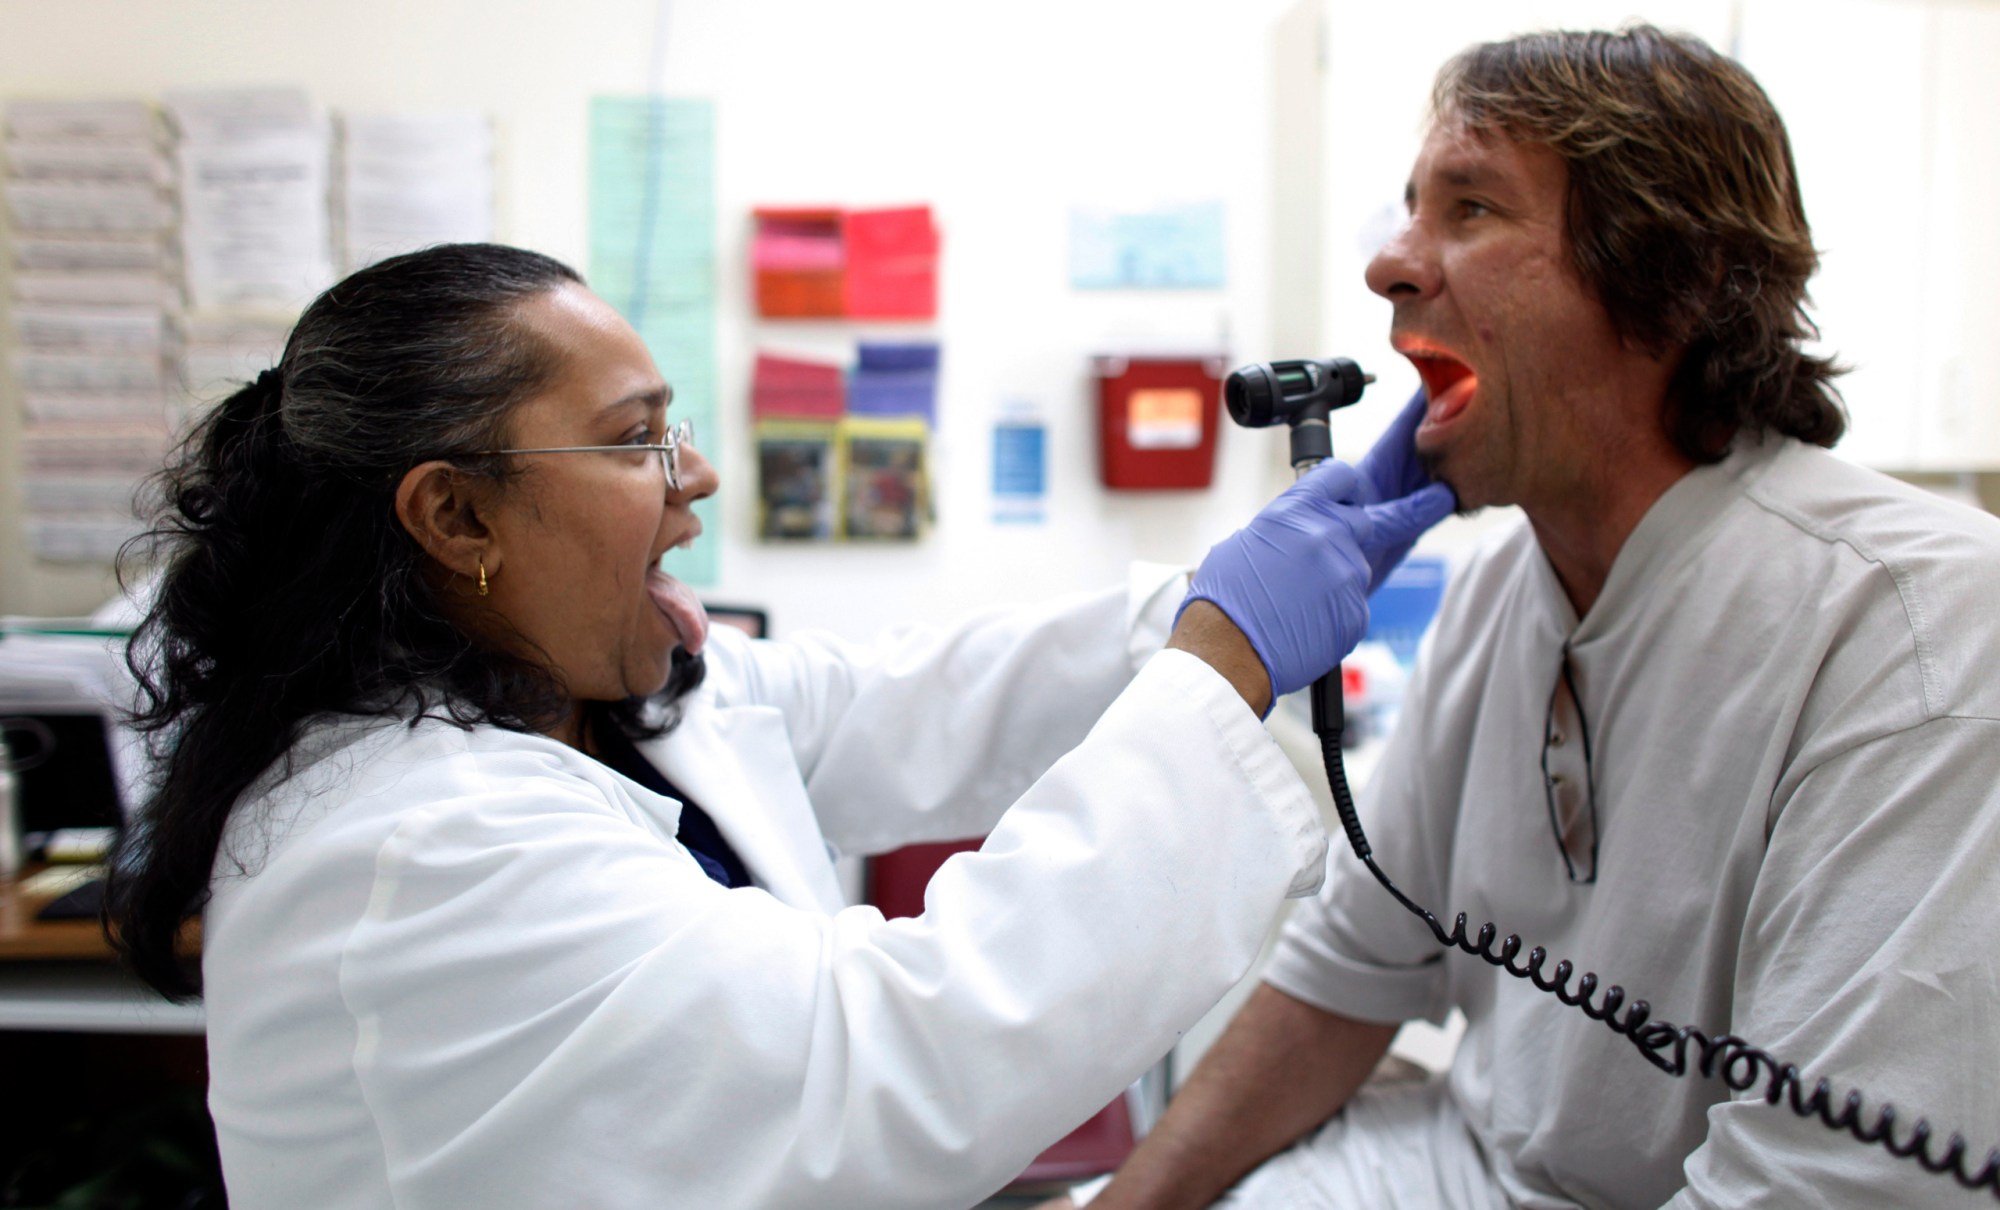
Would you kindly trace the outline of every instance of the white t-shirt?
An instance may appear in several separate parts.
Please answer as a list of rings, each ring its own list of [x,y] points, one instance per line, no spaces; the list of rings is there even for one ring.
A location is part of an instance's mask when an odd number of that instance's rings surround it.
[[[1926,1114],[1939,1134],[1964,1131],[1975,1158],[2000,1141],[2000,943],[2000,523],[1788,440],[1742,443],[1723,464],[1693,470],[1658,500],[1621,549],[1598,602],[1579,620],[1525,524],[1485,551],[1451,587],[1362,813],[1379,865],[1448,926],[1458,911],[1520,937],[1650,1003],[1655,1019],[1738,1035],[1875,1106],[1893,1100],[1905,1125]],[[1956,1184],[1761,1101],[1762,1084],[1732,1101],[1720,1080],[1667,1077],[1607,1026],[1467,954],[1449,954],[1338,844],[1327,887],[1289,923],[1266,980],[1294,997],[1355,1018],[1390,1022],[1463,1010],[1469,1022],[1449,1088],[1505,1193],[1520,1206],[1968,1205]],[[1594,884],[1571,881],[1552,825],[1543,736],[1566,650],[1588,735],[1599,844]],[[1549,772],[1570,774],[1557,795],[1581,788],[1581,747],[1571,718],[1562,746],[1548,745]]]

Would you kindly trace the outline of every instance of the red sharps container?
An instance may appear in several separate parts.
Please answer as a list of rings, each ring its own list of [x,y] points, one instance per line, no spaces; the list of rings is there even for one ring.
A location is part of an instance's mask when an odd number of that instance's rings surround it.
[[[1098,392],[1101,478],[1106,487],[1121,489],[1188,489],[1209,487],[1213,479],[1216,442],[1220,419],[1221,387],[1227,360],[1209,357],[1151,357],[1107,355],[1093,359]]]

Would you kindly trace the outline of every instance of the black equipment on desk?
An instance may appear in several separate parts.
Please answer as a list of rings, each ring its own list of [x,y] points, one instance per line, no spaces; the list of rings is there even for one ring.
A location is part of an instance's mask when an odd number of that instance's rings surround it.
[[[94,712],[37,712],[20,710],[0,711],[0,728],[4,728],[7,747],[14,753],[20,829],[29,834],[68,828],[121,826],[124,818],[109,749],[109,734],[104,716]]]
[[[31,860],[39,858],[40,839],[64,829],[118,828],[124,816],[109,748],[109,730],[102,714],[84,711],[52,712],[10,712],[0,717],[0,744],[15,781],[15,821]],[[41,906],[35,916],[44,920],[95,919],[100,915],[103,882],[95,879]]]
[[[1785,1102],[1800,1118],[1818,1118],[1826,1127],[1918,1163],[1927,1172],[1949,1176],[1968,1190],[1986,1190],[2000,1200],[2000,1147],[1992,1148],[1976,1173],[1968,1166],[1968,1140],[1952,1132],[1940,1156],[1932,1148],[1933,1127],[1919,1116],[1904,1140],[1895,1137],[1898,1110],[1885,1103],[1868,1120],[1858,1089],[1837,1100],[1830,1080],[1819,1079],[1808,1092],[1801,1070],[1737,1037],[1652,1019],[1651,1007],[1645,999],[1626,1002],[1626,991],[1616,984],[1602,989],[1596,973],[1577,974],[1569,960],[1559,960],[1546,975],[1547,951],[1536,945],[1518,962],[1524,944],[1518,934],[1499,939],[1499,928],[1489,921],[1469,935],[1467,915],[1458,912],[1450,931],[1428,910],[1407,897],[1376,864],[1347,783],[1341,751],[1345,719],[1338,668],[1309,689],[1313,724],[1336,809],[1352,850],[1391,896],[1423,921],[1441,947],[1459,949],[1534,985],[1628,1039],[1648,1062],[1668,1075],[1718,1077],[1739,1093],[1763,1083],[1762,1097],[1773,1107]],[[1244,367],[1229,375],[1224,392],[1232,417],[1248,427],[1290,424],[1292,464],[1300,476],[1333,453],[1326,419],[1332,409],[1354,403],[1373,379],[1348,359],[1275,362]]]

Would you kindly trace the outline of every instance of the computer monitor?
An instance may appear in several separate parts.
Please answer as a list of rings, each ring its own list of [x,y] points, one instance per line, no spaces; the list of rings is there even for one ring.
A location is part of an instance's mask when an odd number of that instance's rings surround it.
[[[704,608],[711,622],[729,626],[745,633],[754,638],[769,638],[769,621],[767,611],[760,608],[726,604],[704,603]]]
[[[16,772],[19,827],[23,833],[45,832],[61,828],[115,827],[123,823],[120,796],[109,747],[107,722],[101,712],[0,711],[0,742],[5,744]]]

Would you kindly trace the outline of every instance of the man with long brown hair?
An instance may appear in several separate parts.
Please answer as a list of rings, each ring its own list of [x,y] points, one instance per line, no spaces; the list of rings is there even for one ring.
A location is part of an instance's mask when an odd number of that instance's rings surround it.
[[[1517,934],[1603,981],[1566,985],[1602,1011],[1609,983],[1649,1001],[1652,1018],[1745,1038],[1817,1078],[1904,1109],[1894,1138],[1907,1143],[1916,1112],[1970,1140],[1969,1172],[2000,1132],[1991,1074],[2000,1067],[2000,948],[1992,943],[2000,847],[2000,524],[1828,456],[1844,425],[1830,362],[1803,351],[1805,285],[1816,263],[1782,120],[1749,74],[1699,41],[1640,26],[1613,33],[1547,33],[1471,48],[1443,68],[1407,194],[1408,222],[1369,265],[1368,285],[1393,305],[1392,341],[1422,372],[1426,395],[1404,418],[1416,458],[1470,507],[1514,503],[1526,514],[1455,578],[1361,812],[1379,864],[1417,903]],[[1095,1207],[1492,1207],[1968,1204],[1963,1189],[1763,1099],[1765,1080],[1735,1093],[1720,1079],[1662,1077],[1629,1038],[1484,961],[1447,951],[1349,855],[1337,855],[1321,897],[1291,919],[1262,985]],[[1364,1084],[1402,1022],[1456,1009],[1469,1024],[1447,1080],[1419,1085]]]

